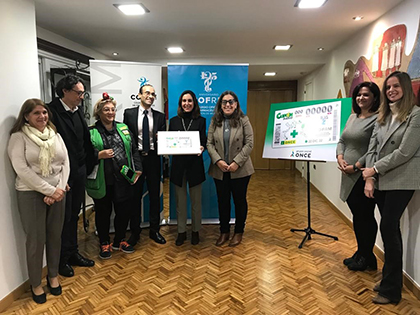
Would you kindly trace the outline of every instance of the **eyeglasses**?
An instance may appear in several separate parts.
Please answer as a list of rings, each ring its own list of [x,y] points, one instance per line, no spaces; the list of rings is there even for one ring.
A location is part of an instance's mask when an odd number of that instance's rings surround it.
[[[222,100],[222,103],[221,101],[222,106],[226,106],[228,104],[231,106],[236,103],[236,100],[232,99],[228,100]]]
[[[79,91],[72,89],[72,91],[76,92],[80,98],[81,97],[84,96],[86,92],[84,91]]]
[[[157,98],[157,94],[155,93],[150,93],[149,91],[146,91],[142,93],[145,94],[145,95],[150,97],[150,96],[154,98]]]

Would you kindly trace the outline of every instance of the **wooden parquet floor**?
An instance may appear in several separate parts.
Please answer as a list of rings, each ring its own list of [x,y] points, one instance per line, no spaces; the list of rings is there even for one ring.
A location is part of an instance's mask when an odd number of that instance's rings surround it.
[[[98,241],[93,232],[93,223],[89,233],[80,232],[80,251],[95,260],[97,264],[91,268],[76,268],[76,277],[62,279],[63,295],[58,297],[47,294],[48,302],[43,305],[37,305],[32,301],[29,291],[6,310],[7,314],[164,314],[172,315],[185,314],[215,315],[220,314],[265,314],[269,315],[302,314],[306,315],[331,314],[420,314],[420,302],[407,291],[403,290],[403,300],[397,305],[377,306],[370,301],[374,294],[372,288],[381,278],[380,271],[364,272],[350,272],[342,263],[342,259],[351,255],[355,249],[355,240],[352,231],[324,201],[317,192],[312,192],[312,227],[318,231],[337,236],[339,241],[315,235],[302,249],[297,249],[303,234],[290,232],[290,227],[303,228],[307,227],[306,208],[306,185],[300,174],[288,171],[257,171],[251,180],[249,190],[249,215],[242,245],[235,248],[225,247],[219,248],[214,245],[219,233],[217,225],[205,225],[200,233],[201,243],[195,247],[188,242],[179,247],[175,246],[176,226],[165,226],[160,230],[169,243],[160,246],[148,238],[148,230],[143,231],[141,240],[133,255],[113,251],[113,258],[104,261],[98,258]]]

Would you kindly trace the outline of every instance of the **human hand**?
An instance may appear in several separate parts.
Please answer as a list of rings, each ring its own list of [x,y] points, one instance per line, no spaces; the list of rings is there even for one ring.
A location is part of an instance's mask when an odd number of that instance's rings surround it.
[[[108,149],[104,150],[101,150],[98,154],[98,159],[109,159],[114,157],[114,153],[113,149]]]
[[[367,178],[365,184],[364,192],[366,197],[370,198],[374,198],[374,182],[373,178]]]
[[[201,152],[197,155],[199,156],[203,153],[204,149],[204,147],[202,146],[200,146],[200,150]]]
[[[232,162],[228,167],[228,171],[233,173],[236,172],[239,167],[239,166],[236,162]]]
[[[219,160],[216,164],[222,172],[228,172],[229,165],[224,161],[223,160]]]
[[[133,186],[135,184],[141,175],[143,173],[140,171],[135,171],[136,175],[135,180],[134,178]]]
[[[47,196],[45,196],[43,200],[44,202],[45,203],[50,206],[56,201],[51,197]]]
[[[66,185],[66,189],[65,187],[66,192],[70,191],[71,187],[67,184]]]
[[[363,171],[362,176],[363,174],[363,179],[366,180],[370,177],[373,177],[376,173],[375,169],[373,167],[371,168],[364,168]]]
[[[64,197],[65,191],[63,189],[57,188],[56,189],[52,196],[49,197],[53,198],[53,199],[58,202],[62,200]]]
[[[337,162],[339,166],[338,168],[342,171],[344,172],[345,168],[349,165],[348,164],[343,158],[343,155],[339,155],[337,158]]]

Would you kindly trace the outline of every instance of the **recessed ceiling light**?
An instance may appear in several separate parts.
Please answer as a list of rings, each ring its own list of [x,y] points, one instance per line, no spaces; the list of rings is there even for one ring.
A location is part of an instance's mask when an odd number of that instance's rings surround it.
[[[170,47],[166,49],[171,53],[176,54],[184,52],[183,48],[179,47]]]
[[[363,16],[357,16],[353,17],[353,20],[358,21],[363,19]]]
[[[126,15],[142,15],[150,12],[143,4],[139,3],[137,4],[125,4],[127,5],[119,4],[115,4],[113,5],[117,8]]]
[[[117,52],[113,52],[112,55],[114,56],[118,56],[120,54]]]
[[[328,0],[297,0],[294,6],[303,9],[314,8],[318,8],[324,5],[327,1]]]
[[[266,72],[265,71],[264,76],[275,76],[276,74],[276,72]]]
[[[275,50],[288,50],[293,46],[291,45],[277,45],[272,48]]]
[[[323,51],[325,49],[323,47],[319,47],[317,48],[319,51]]]

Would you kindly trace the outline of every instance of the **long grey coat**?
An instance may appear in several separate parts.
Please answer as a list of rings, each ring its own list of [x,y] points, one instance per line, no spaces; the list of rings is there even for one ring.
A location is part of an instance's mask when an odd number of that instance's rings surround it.
[[[240,121],[237,127],[231,127],[231,131],[229,145],[229,161],[224,161],[230,165],[233,161],[239,165],[239,167],[236,172],[231,173],[231,179],[246,177],[254,173],[253,165],[250,156],[249,156],[253,148],[253,130],[248,117],[244,116]],[[208,130],[207,144],[207,148],[211,161],[208,174],[214,178],[219,180],[223,180],[223,173],[215,163],[220,160],[224,160],[223,126],[217,127],[212,120]]]
[[[371,167],[375,166],[379,173],[374,187],[380,190],[420,190],[420,107],[415,106],[404,122],[395,121],[391,125],[391,114],[387,118],[385,124],[381,125],[376,123],[369,146],[368,153],[366,157],[366,167]]]

